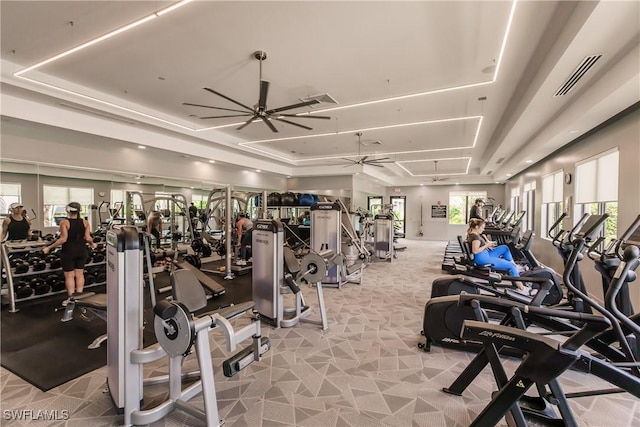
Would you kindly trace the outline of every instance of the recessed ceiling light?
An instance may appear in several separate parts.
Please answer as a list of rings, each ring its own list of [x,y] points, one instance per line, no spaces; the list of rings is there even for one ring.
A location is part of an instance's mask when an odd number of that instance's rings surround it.
[[[140,145],[138,145],[138,148],[141,149],[146,149],[146,146]]]
[[[136,184],[141,184],[141,182],[140,181],[136,181]]]
[[[420,186],[424,186],[424,183],[421,183]]]
[[[458,181],[457,183],[456,181],[455,185],[459,185]]]
[[[259,173],[262,171],[260,169],[256,169],[255,172]]]
[[[581,131],[578,129],[575,129],[567,131],[571,134],[579,133]]]
[[[507,173],[506,176],[509,177],[513,175],[511,173]]]
[[[215,160],[209,160],[208,162],[212,164],[216,162]]]
[[[291,178],[291,176],[289,175],[287,175],[286,178]]]
[[[529,164],[533,162],[533,160],[525,160],[525,163]]]

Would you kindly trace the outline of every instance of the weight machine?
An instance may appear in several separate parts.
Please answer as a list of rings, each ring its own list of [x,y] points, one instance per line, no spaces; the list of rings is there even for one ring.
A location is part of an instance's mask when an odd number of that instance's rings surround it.
[[[331,251],[337,255],[333,258],[332,265],[327,269],[325,277],[320,281],[324,284],[340,288],[344,284],[350,282],[361,284],[362,280],[361,274],[364,263],[350,266],[346,266],[345,257],[341,252],[342,246],[342,233],[343,229],[342,218],[342,206],[345,206],[339,201],[334,202],[318,202],[313,204],[310,209],[311,217],[311,251],[317,253],[323,253],[326,251]]]
[[[216,252],[225,259],[225,263],[220,272],[215,270],[208,272],[218,274],[223,274],[225,279],[229,280],[234,278],[234,274],[243,274],[249,272],[253,266],[249,265],[243,266],[234,265],[232,261],[235,254],[235,249],[233,242],[236,231],[234,220],[239,212],[244,212],[250,215],[251,206],[256,206],[256,198],[261,201],[260,209],[257,211],[264,216],[266,212],[266,192],[260,193],[233,191],[229,185],[227,187],[214,189],[210,192],[207,201],[205,215],[207,224],[212,218],[216,218],[219,225],[223,227],[222,234],[222,242],[217,241],[206,232],[206,223],[203,227],[202,237],[210,244],[218,246]]]
[[[193,237],[193,227],[188,215],[188,204],[185,196],[179,193],[164,195],[149,194],[136,191],[127,191],[125,194],[125,210],[126,224],[134,226],[139,222],[141,217],[144,217],[143,225],[146,225],[146,220],[157,202],[167,201],[168,205],[168,209],[164,212],[164,217],[169,219],[171,237],[170,242],[171,249],[177,249],[177,245],[179,241],[186,241]],[[140,203],[136,205],[134,201],[135,196],[139,199]],[[136,206],[140,206],[143,210],[142,214],[139,213],[140,209],[136,209]],[[177,224],[180,217],[182,224]],[[151,196],[151,198],[145,198],[145,196]]]
[[[311,253],[304,257],[300,265],[290,248],[284,246],[284,227],[280,220],[269,220],[263,219],[255,222],[252,238],[252,248],[254,252],[254,262],[252,278],[252,289],[256,310],[276,328],[296,326],[300,321],[320,325],[323,331],[328,328],[323,295],[322,282],[334,253],[330,251],[323,254]],[[311,308],[306,305],[300,288],[296,281],[304,280],[309,283],[315,283],[320,314],[320,320],[312,320],[308,318],[311,313]],[[292,307],[285,307],[285,294],[292,294],[294,302]],[[289,272],[285,274],[284,269],[286,263]],[[295,281],[292,274],[297,274]]]
[[[126,226],[119,229],[109,230],[107,234],[107,300],[107,383],[109,393],[118,412],[124,414],[124,426],[150,424],[163,418],[175,409],[179,409],[205,421],[208,426],[220,426],[209,342],[209,331],[217,327],[222,328],[226,336],[228,352],[235,351],[238,343],[251,336],[253,343],[224,362],[223,368],[225,376],[231,376],[261,357],[270,347],[269,341],[261,337],[259,315],[253,315],[252,323],[236,331],[229,321],[254,307],[252,301],[195,317],[179,302],[161,301],[154,306],[154,328],[160,347],[142,349],[143,309],[143,296],[141,283],[143,279],[143,238],[135,227]],[[169,382],[169,399],[152,408],[141,411],[141,404],[144,398],[143,385],[159,384]],[[194,346],[200,370],[199,380],[183,389],[182,379],[193,375],[182,375],[182,363]],[[143,379],[143,365],[160,359],[167,356],[169,360],[169,375]],[[203,395],[204,411],[187,402],[201,391]]]

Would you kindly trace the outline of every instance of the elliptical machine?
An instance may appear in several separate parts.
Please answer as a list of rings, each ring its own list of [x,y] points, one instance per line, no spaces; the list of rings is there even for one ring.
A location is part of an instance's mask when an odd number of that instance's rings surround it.
[[[545,290],[553,286],[550,280],[542,278],[517,278],[521,280],[534,280],[540,283],[542,287],[531,301],[524,296],[506,291],[499,291],[470,278],[463,276],[445,276],[442,281],[443,285],[436,287],[439,279],[435,280],[432,290],[432,294],[443,289],[447,290],[451,296],[432,297],[425,305],[422,334],[426,340],[417,345],[426,352],[430,351],[432,344],[472,351],[479,351],[481,345],[477,342],[460,339],[460,332],[464,319],[477,320],[476,314],[468,307],[460,306],[455,296],[461,293],[474,294],[479,294],[481,290],[488,291],[494,296],[502,296],[523,304],[534,306],[540,306],[545,296]],[[575,290],[573,300],[577,312],[590,312],[590,306],[584,307],[582,296],[586,293],[582,281],[578,286],[571,280],[573,271],[578,260],[582,258],[585,247],[577,244],[581,242],[592,242],[602,228],[608,215],[592,215],[585,221],[581,222],[582,226],[569,241],[573,245],[574,249],[569,259],[574,261],[566,264],[564,275],[565,280],[569,280]]]

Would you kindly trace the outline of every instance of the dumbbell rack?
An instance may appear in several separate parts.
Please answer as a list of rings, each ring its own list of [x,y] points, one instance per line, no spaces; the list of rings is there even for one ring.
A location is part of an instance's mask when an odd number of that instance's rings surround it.
[[[13,313],[18,311],[16,303],[41,298],[66,292],[66,288],[54,292],[51,288],[48,292],[41,294],[35,294],[35,290],[30,296],[22,298],[17,298],[16,292],[16,279],[27,277],[35,277],[48,275],[62,273],[61,267],[55,268],[45,268],[34,272],[32,265],[26,273],[15,273],[15,269],[11,267],[9,254],[22,253],[27,255],[30,253],[39,252],[43,247],[47,246],[52,242],[39,240],[37,241],[27,241],[5,242],[0,245],[0,262],[2,269],[2,304],[8,302],[10,306],[9,312]],[[106,266],[106,261],[95,263],[86,263],[85,268],[100,266]],[[85,284],[85,289],[106,284],[106,280],[90,284]],[[64,281],[64,277],[60,275],[60,280]]]

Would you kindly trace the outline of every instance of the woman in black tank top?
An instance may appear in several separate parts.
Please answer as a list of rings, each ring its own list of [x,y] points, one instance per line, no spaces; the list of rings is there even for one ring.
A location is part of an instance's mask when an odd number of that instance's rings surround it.
[[[29,219],[23,215],[23,205],[18,202],[10,204],[11,215],[4,219],[2,225],[2,232],[0,236],[0,241],[8,240],[25,240],[31,235],[30,226],[31,224]]]
[[[94,242],[90,234],[89,225],[86,220],[79,218],[81,207],[79,203],[75,202],[70,202],[66,208],[68,218],[60,223],[60,237],[50,246],[43,248],[43,251],[46,255],[56,248],[62,246],[60,254],[60,258],[65,279],[65,284],[69,298],[76,292],[82,293],[85,281],[84,274],[84,266],[88,257],[87,242],[93,249],[97,246]]]

